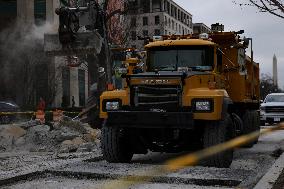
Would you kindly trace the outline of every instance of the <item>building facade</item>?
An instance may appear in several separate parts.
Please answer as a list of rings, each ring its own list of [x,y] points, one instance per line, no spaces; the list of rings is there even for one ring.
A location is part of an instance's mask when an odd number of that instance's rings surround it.
[[[59,0],[0,0],[0,18],[1,26],[0,31],[8,29],[12,31],[12,34],[6,34],[12,35],[18,31],[23,31],[30,41],[25,40],[26,43],[33,43],[37,40],[41,41],[34,47],[32,47],[32,50],[36,49],[36,54],[31,54],[34,52],[23,52],[27,49],[17,49],[19,45],[18,46],[14,40],[15,51],[18,52],[18,51],[28,55],[25,61],[19,62],[18,65],[22,63],[23,64],[29,65],[27,74],[29,77],[22,75],[17,76],[18,83],[22,82],[27,83],[27,87],[16,89],[9,89],[9,82],[3,84],[8,87],[4,87],[6,91],[1,91],[0,98],[3,100],[7,99],[15,101],[21,106],[35,107],[40,97],[44,98],[47,105],[51,108],[66,107],[70,107],[73,105],[76,107],[84,107],[88,96],[89,81],[88,68],[85,63],[80,66],[72,67],[72,60],[66,57],[46,57],[43,50],[43,37],[45,32],[57,33],[59,24],[58,17],[55,13],[55,9],[60,7]],[[1,61],[1,52],[4,49],[0,49],[0,63]],[[24,94],[23,90],[27,89],[27,95]],[[14,77],[12,82],[17,82]],[[11,63],[12,64],[14,60],[12,56]],[[72,99],[74,99],[75,104],[72,103]],[[10,24],[12,23],[17,23],[14,25]],[[5,35],[4,31],[1,35]],[[32,36],[36,34],[34,39]],[[10,62],[7,62],[6,66],[10,63]]]
[[[209,33],[211,32],[211,30],[208,26],[203,23],[194,23],[193,26],[193,32],[194,34]]]
[[[182,8],[172,0],[133,0],[127,4],[127,14],[126,18],[128,25],[125,27],[129,35],[128,40],[130,45],[134,47],[139,49],[143,49],[144,42],[143,38],[151,38],[158,35],[184,35],[193,33],[192,15],[188,12]]]

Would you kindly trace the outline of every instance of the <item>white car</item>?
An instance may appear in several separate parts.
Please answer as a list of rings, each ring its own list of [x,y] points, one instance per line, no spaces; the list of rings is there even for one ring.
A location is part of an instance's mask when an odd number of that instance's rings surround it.
[[[263,103],[261,104],[260,109],[260,113],[261,125],[265,125],[265,123],[274,124],[272,123],[277,123],[283,121],[284,121],[284,93],[272,93],[268,95],[267,95]]]

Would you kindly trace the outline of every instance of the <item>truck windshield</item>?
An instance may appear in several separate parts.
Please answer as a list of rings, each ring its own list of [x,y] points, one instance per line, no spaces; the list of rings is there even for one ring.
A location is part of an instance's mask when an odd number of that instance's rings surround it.
[[[284,95],[269,95],[265,98],[265,102],[284,102]]]
[[[189,47],[177,46],[170,47],[172,48],[166,47],[162,47],[154,48],[149,51],[148,68],[149,71],[159,70],[160,71],[176,71],[180,67],[185,67],[190,68],[194,71],[199,71],[212,70],[214,63],[214,51],[213,47],[203,46],[193,46]]]

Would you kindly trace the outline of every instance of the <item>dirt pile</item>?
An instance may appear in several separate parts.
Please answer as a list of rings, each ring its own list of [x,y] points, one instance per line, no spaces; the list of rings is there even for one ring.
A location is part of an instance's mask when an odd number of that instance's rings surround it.
[[[38,122],[34,121],[18,124],[8,125],[4,125],[0,126],[0,152],[19,151],[44,152],[55,152],[59,153],[78,152],[89,152],[99,150],[100,131],[92,128],[87,124],[83,124],[79,121],[66,120],[50,125],[39,125]]]

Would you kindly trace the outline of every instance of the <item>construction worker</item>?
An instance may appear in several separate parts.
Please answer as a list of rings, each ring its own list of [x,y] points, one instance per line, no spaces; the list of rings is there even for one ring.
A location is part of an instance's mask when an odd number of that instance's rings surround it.
[[[37,109],[38,110],[45,111],[45,109],[46,105],[44,100],[41,96],[38,104]]]

